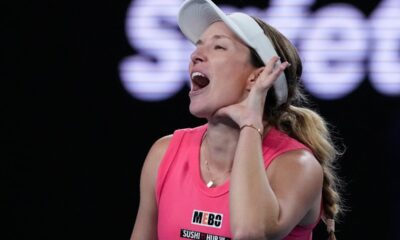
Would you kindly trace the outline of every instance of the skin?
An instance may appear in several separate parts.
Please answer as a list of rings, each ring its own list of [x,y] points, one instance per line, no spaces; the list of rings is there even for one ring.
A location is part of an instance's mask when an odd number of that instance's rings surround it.
[[[323,173],[320,165],[312,154],[303,150],[290,151],[277,157],[265,171],[263,159],[260,134],[254,129],[247,126],[240,131],[239,126],[251,124],[261,129],[266,134],[270,128],[267,121],[263,120],[263,112],[266,96],[273,83],[289,64],[286,62],[272,68],[279,58],[272,58],[263,68],[256,68],[250,65],[250,52],[247,46],[230,31],[224,23],[218,22],[213,24],[203,33],[191,58],[189,73],[197,71],[206,74],[210,81],[209,85],[202,90],[189,92],[191,102],[189,107],[192,114],[208,120],[208,130],[201,147],[201,174],[205,182],[215,176],[223,176],[215,179],[215,184],[220,185],[230,178],[230,217],[233,239],[280,239],[287,235],[296,225],[308,225],[316,222],[320,214]],[[140,191],[141,195],[140,204],[131,239],[157,239],[157,209],[154,192],[158,167],[172,136],[167,136],[155,142],[147,156],[142,170]],[[205,160],[209,161],[210,171],[205,168]]]

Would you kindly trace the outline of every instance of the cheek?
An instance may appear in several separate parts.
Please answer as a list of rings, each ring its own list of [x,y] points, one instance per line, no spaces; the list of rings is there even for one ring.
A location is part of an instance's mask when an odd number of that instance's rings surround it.
[[[251,72],[249,70],[244,64],[240,62],[241,63],[230,64],[229,66],[231,67],[221,67],[221,71],[218,71],[222,74],[220,75],[224,85],[227,87],[227,93],[231,94],[231,91],[244,91],[246,87],[247,80]]]
[[[218,94],[217,98],[222,102],[222,105],[229,105],[235,103],[236,103],[242,100],[245,92],[246,91],[244,86],[243,85],[239,80],[239,79],[232,78],[226,80],[231,82],[226,82],[220,85]]]

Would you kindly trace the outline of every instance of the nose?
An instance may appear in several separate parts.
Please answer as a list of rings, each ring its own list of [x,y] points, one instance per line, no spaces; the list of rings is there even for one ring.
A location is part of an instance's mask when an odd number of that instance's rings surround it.
[[[195,51],[191,54],[191,60],[193,64],[198,64],[196,63],[204,62],[206,59],[206,57],[203,51],[200,47],[197,47]]]

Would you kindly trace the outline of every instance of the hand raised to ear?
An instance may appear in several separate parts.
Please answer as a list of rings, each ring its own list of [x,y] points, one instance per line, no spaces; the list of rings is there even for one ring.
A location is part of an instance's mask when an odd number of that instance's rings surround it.
[[[222,116],[226,116],[232,119],[238,126],[242,126],[245,124],[252,124],[262,129],[262,124],[264,108],[266,98],[268,91],[272,86],[273,84],[283,72],[290,64],[286,62],[279,64],[279,57],[272,57],[268,62],[265,67],[260,68],[255,74],[255,78],[253,79],[253,83],[250,87],[250,92],[248,96],[242,101],[238,103],[219,109],[216,114]]]
[[[274,83],[286,68],[287,67],[291,65],[287,62],[281,63],[279,61],[280,57],[274,56],[267,62],[266,66],[262,67],[257,70],[258,71],[256,79],[254,81],[254,85],[256,89],[261,91],[265,93],[266,96],[267,91],[271,88]]]

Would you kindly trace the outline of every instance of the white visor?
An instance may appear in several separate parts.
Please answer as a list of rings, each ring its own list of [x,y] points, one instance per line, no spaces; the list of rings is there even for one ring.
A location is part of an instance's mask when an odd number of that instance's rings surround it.
[[[237,12],[227,15],[210,0],[185,0],[179,11],[178,18],[178,24],[182,32],[192,43],[196,44],[205,30],[212,24],[218,21],[222,21],[242,40],[250,47],[254,49],[265,65],[273,56],[278,56],[269,38],[265,35],[263,30],[253,18],[246,14]],[[277,99],[277,104],[280,105],[285,102],[286,102],[288,93],[286,78],[283,72],[274,83],[274,87]]]

